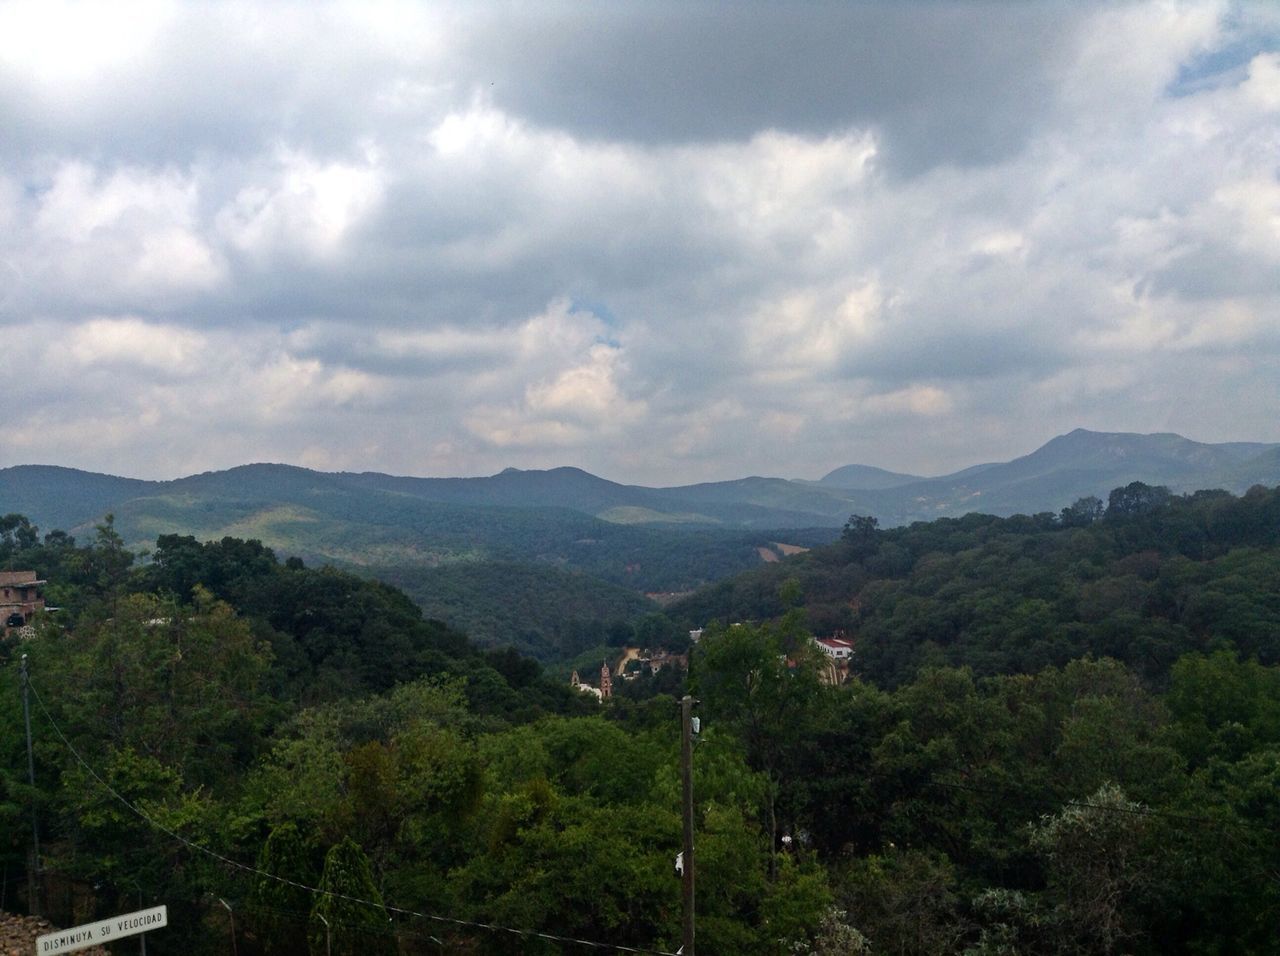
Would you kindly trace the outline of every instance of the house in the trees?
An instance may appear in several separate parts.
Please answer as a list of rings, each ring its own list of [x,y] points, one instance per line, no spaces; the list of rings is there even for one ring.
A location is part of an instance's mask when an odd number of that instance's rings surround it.
[[[815,638],[816,645],[829,657],[836,662],[847,662],[852,659],[853,649],[853,642],[844,637],[843,632],[837,632],[834,636],[830,637]]]
[[[823,653],[826,658],[821,676],[824,681],[833,685],[843,684],[850,679],[854,646],[853,641],[845,636],[844,632],[838,630],[832,637],[814,638],[814,643]]]
[[[35,571],[14,571],[0,571],[0,621],[3,625],[6,637],[12,630],[28,625],[37,612],[45,610],[45,601],[42,589],[47,582],[38,578]]]

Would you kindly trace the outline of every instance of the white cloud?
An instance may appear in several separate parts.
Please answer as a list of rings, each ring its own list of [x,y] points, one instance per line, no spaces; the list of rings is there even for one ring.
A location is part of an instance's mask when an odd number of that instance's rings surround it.
[[[368,150],[363,164],[320,162],[296,150],[282,149],[266,172],[238,191],[233,200],[216,215],[217,231],[235,248],[261,262],[282,253],[300,252],[323,260],[339,255],[350,232],[376,208],[382,197],[382,183],[375,150]]]
[[[237,387],[223,392],[220,397],[222,406],[233,405],[246,418],[272,424],[302,420],[313,425],[326,413],[340,412],[345,407],[376,401],[382,392],[381,384],[369,374],[339,367],[328,367],[316,360],[298,358],[282,351],[253,364],[235,369],[238,378]]]
[[[1192,57],[1211,48],[1222,32],[1221,23],[1228,4],[1214,0],[1187,3],[1180,0],[1159,0],[1155,2],[1115,4],[1103,7],[1086,20],[1078,34],[1079,45],[1060,83],[1060,99],[1078,125],[1100,132],[1116,121],[1142,121],[1143,115],[1159,100],[1170,83],[1176,78],[1179,68]]]
[[[862,405],[870,414],[878,416],[892,414],[900,415],[904,413],[914,416],[935,418],[951,411],[954,404],[947,392],[935,386],[923,385],[914,385],[891,392],[872,395],[863,400]]]
[[[670,451],[678,460],[695,461],[700,458],[714,459],[725,451],[725,446],[734,441],[750,418],[750,407],[748,403],[753,396],[745,396],[742,400],[732,397],[721,398],[700,406],[691,414],[682,417],[670,437]]]
[[[466,418],[467,427],[481,440],[500,447],[549,445],[563,448],[610,438],[645,416],[646,402],[627,396],[623,382],[627,369],[623,348],[597,340],[601,325],[592,317],[569,311],[567,303],[557,302],[545,312],[528,320],[513,338],[520,348],[511,365],[493,374],[506,377],[508,390],[523,386],[519,397],[502,404],[486,403],[473,410]]]
[[[170,169],[151,170],[128,166],[102,172],[81,159],[59,163],[48,180],[29,200],[10,196],[6,218],[19,221],[9,252],[21,273],[40,277],[37,298],[44,301],[71,298],[105,307],[117,304],[135,308],[214,291],[226,276],[226,265],[203,235],[199,215],[199,190],[195,178]]]
[[[131,317],[119,318],[96,318],[70,330],[54,349],[59,352],[64,350],[73,362],[82,367],[105,366],[135,366],[176,376],[192,373],[207,346],[207,338],[196,332],[153,325]]]
[[[526,391],[526,402],[530,412],[574,419],[601,427],[616,427],[638,417],[643,411],[643,403],[629,400],[623,395],[617,380],[621,364],[621,349],[598,343],[590,349],[584,362],[562,372],[552,380],[531,385]]]
[[[1271,112],[1280,111],[1280,54],[1268,53],[1258,55],[1251,60],[1248,72],[1248,79],[1241,87],[1241,95],[1258,104],[1261,108]]]
[[[864,132],[816,139],[767,130],[746,143],[683,151],[686,163],[696,171],[708,212],[746,241],[781,243],[802,241],[815,252],[840,253],[846,251],[849,217],[859,198],[877,153],[874,137]]]
[[[125,69],[145,55],[174,11],[171,4],[159,2],[130,2],[127,16],[109,5],[51,0],[12,0],[0,7],[0,66],[28,78],[36,86],[53,94],[73,98],[85,84],[93,84],[105,73]]]
[[[373,350],[390,358],[423,358],[449,362],[461,362],[476,358],[501,361],[512,348],[508,335],[448,326],[423,329],[375,329],[372,333]]]
[[[771,383],[802,382],[824,374],[840,364],[849,351],[868,341],[883,328],[883,294],[875,279],[827,290],[808,288],[788,292],[780,301],[766,303],[750,320],[745,330],[748,361]]]

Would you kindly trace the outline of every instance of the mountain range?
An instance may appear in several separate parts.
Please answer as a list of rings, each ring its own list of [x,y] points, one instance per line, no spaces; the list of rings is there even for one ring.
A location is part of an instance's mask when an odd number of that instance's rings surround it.
[[[1012,461],[976,465],[948,475],[927,478],[854,463],[835,469],[816,482],[763,476],[664,488],[619,484],[570,467],[538,471],[508,470],[483,478],[417,478],[373,473],[326,473],[280,464],[253,464],[166,481],[132,479],[52,466],[24,465],[0,469],[0,514],[23,513],[43,530],[64,529],[84,540],[109,512],[131,550],[150,549],[163,534],[258,539],[282,555],[354,569],[400,585],[429,615],[466,629],[485,644],[510,643],[547,661],[568,655],[594,623],[634,619],[658,607],[642,597],[680,594],[836,538],[850,514],[875,515],[885,527],[979,511],[1000,515],[1057,511],[1078,499],[1137,481],[1166,485],[1177,493],[1217,487],[1240,493],[1255,484],[1280,485],[1280,444],[1242,443],[1203,444],[1170,434],[1143,435],[1076,430]]]
[[[1098,495],[1135,480],[1168,486],[1176,493],[1216,487],[1240,493],[1253,484],[1280,484],[1280,444],[1242,442],[1207,444],[1170,434],[1101,433],[1078,429],[1012,461],[976,465],[948,475],[927,478],[856,464],[839,467],[817,481],[761,477],[660,488],[615,483],[570,466],[541,471],[509,469],[493,476],[468,478],[417,478],[374,473],[325,473],[286,465],[254,464],[162,482],[125,478],[38,464],[0,469],[0,510],[25,514],[42,527],[84,531],[110,510],[127,540],[145,542],[164,532],[192,533],[203,537],[266,531],[267,536],[315,538],[315,553],[344,559],[340,540],[319,548],[322,538],[342,538],[333,522],[388,528],[387,547],[396,550],[394,529],[432,531],[446,538],[516,517],[527,522],[532,511],[572,524],[587,516],[612,525],[760,530],[841,526],[851,513],[870,514],[888,526],[978,511],[1001,515],[1059,510],[1082,496]],[[411,549],[433,550],[420,540]]]
[[[1008,462],[980,464],[949,475],[930,478],[909,476],[852,466],[834,470],[816,484],[858,499],[886,526],[976,512],[1000,515],[1057,511],[1081,497],[1093,494],[1105,500],[1110,490],[1135,481],[1168,486],[1175,494],[1215,487],[1239,493],[1256,484],[1273,485],[1280,483],[1280,444],[1241,442],[1209,444],[1193,441],[1171,433],[1144,434],[1095,432],[1079,429],[1057,437],[1031,453]]]

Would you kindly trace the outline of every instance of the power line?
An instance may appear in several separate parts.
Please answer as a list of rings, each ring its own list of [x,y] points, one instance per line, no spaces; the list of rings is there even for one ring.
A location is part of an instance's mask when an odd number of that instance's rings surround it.
[[[29,683],[31,692],[56,735],[76,760],[99,785],[143,821],[189,849],[206,855],[233,869],[265,878],[312,893],[380,909],[403,916],[415,917],[463,928],[477,929],[598,949],[649,956],[678,956],[669,951],[582,939],[539,931],[514,928],[495,923],[472,921],[422,912],[319,888],[248,865],[188,839],[150,816],[104,780],[68,739],[48,709],[34,684]]]
[[[940,789],[962,791],[995,797],[1005,800],[1011,799],[1053,810],[1059,810],[1073,806],[1131,815],[1157,817],[1185,824],[1193,824],[1221,830],[1232,829],[1247,829],[1269,834],[1280,834],[1280,828],[1258,821],[1238,818],[1228,819],[1199,816],[1158,809],[1141,803],[1126,807],[1095,803],[1085,798],[1061,797],[1028,792],[1015,783],[1007,787],[987,787],[951,780],[940,779],[936,773],[924,771],[909,785],[917,789],[906,796],[918,796],[918,790],[932,787]],[[860,778],[870,784],[897,783],[906,791],[910,786],[900,782],[898,775],[883,770],[866,774]],[[863,812],[886,820],[892,817],[888,811],[867,809]],[[961,773],[980,772],[981,768],[969,766],[957,769]]]
[[[1071,806],[1132,815],[1164,818],[1182,823],[1204,825],[1215,828],[1233,827],[1258,830],[1270,833],[1279,833],[1280,829],[1260,822],[1245,820],[1227,820],[1181,814],[1157,809],[1139,803],[1132,806],[1122,806],[1093,803],[1086,799],[1069,799],[1062,806]],[[931,778],[925,785],[946,789],[965,791],[1006,798],[1010,796],[1010,792],[994,788],[987,788]],[[1057,801],[1022,792],[1014,794],[1024,801],[1057,806]]]
[[[1241,820],[1225,820],[1181,814],[1159,810],[1140,804],[1125,806],[1102,804],[1083,799],[1069,799],[1061,805],[1054,801],[1053,806],[1085,808],[1128,815],[1169,819],[1182,824],[1196,824],[1215,831],[1234,846],[1237,851],[1247,854],[1260,848],[1248,846],[1237,830],[1251,830],[1274,834],[1280,831],[1273,827],[1253,821]],[[1257,876],[1271,883],[1280,884],[1280,871],[1248,861],[1231,886]],[[934,779],[929,779],[924,785],[1004,797],[1011,794],[992,788],[985,788]],[[1025,793],[1015,795],[1027,803],[1038,803],[1048,806],[1050,801]],[[1178,826],[1183,832],[1191,830],[1191,826]]]

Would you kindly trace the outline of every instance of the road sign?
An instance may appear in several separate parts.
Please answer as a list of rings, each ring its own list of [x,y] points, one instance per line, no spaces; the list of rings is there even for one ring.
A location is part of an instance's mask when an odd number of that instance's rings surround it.
[[[53,956],[107,943],[113,940],[142,933],[167,926],[167,906],[160,905],[148,909],[133,912],[43,935],[36,939],[36,956]]]

